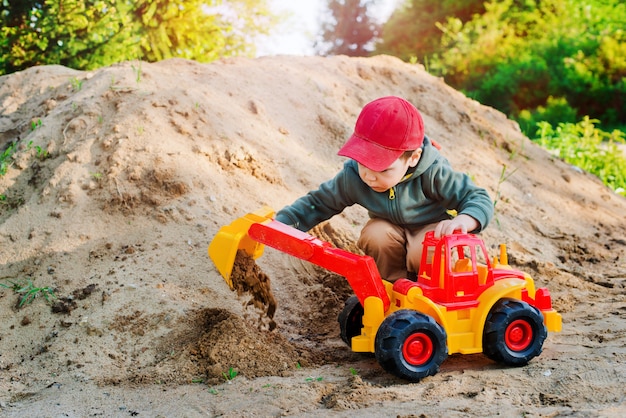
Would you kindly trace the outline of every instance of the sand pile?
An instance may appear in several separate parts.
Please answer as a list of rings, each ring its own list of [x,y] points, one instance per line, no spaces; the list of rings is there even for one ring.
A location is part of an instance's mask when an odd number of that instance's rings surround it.
[[[53,288],[56,298],[48,304],[41,296],[17,309],[18,295],[12,289],[0,288],[0,409],[8,416],[41,410],[53,415],[130,414],[177,416],[223,415],[237,416],[359,414],[365,416],[425,414],[433,416],[510,415],[543,416],[575,413],[608,416],[624,411],[626,372],[626,200],[614,194],[593,177],[559,161],[530,142],[505,115],[468,99],[419,67],[385,56],[370,58],[275,57],[228,60],[207,64],[174,59],[154,64],[131,62],[84,73],[59,66],[38,67],[0,78],[0,153],[15,144],[7,173],[0,178],[0,280]],[[500,242],[508,243],[510,264],[530,273],[540,286],[548,286],[564,319],[564,332],[548,335],[543,354],[522,369],[502,368],[481,355],[449,357],[437,375],[412,385],[385,374],[372,357],[351,353],[340,338],[336,318],[351,290],[341,276],[270,249],[255,263],[271,285],[250,300],[250,289],[231,291],[208,258],[206,248],[220,227],[265,205],[278,209],[334,175],[344,161],[335,153],[350,133],[361,106],[374,98],[389,94],[404,96],[422,110],[428,135],[437,140],[455,168],[468,173],[497,200],[496,219],[482,236],[495,253]],[[337,246],[351,250],[367,215],[360,208],[352,208],[312,232]]]

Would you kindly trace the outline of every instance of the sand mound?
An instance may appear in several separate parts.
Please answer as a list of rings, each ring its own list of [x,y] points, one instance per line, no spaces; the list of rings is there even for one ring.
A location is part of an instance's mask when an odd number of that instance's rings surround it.
[[[457,412],[457,416],[507,414],[546,415],[576,412],[609,415],[623,407],[626,378],[626,257],[626,200],[609,192],[597,179],[559,161],[530,142],[505,115],[469,99],[418,67],[387,56],[370,58],[275,57],[225,60],[206,65],[178,59],[153,64],[130,62],[84,73],[59,66],[38,67],[0,78],[0,152],[12,152],[7,173],[0,178],[0,278],[3,283],[18,282],[53,289],[56,298],[48,303],[40,296],[18,309],[19,297],[12,289],[0,288],[0,408],[9,415],[46,408],[46,400],[57,399],[58,414],[89,415],[89,409],[69,409],[105,390],[110,396],[98,401],[107,416],[123,399],[154,399],[137,405],[133,411],[152,415],[184,412],[173,405],[183,389],[188,403],[214,415],[261,415],[321,413],[360,409],[366,415]],[[263,288],[229,289],[207,256],[206,247],[220,227],[265,205],[278,209],[333,175],[344,161],[335,152],[348,136],[362,105],[375,98],[390,94],[406,97],[423,112],[427,134],[437,140],[454,166],[468,173],[497,200],[496,219],[482,236],[493,251],[501,241],[508,243],[510,262],[550,288],[556,308],[564,315],[564,333],[549,335],[543,354],[524,369],[501,369],[481,355],[450,357],[437,375],[412,386],[386,375],[371,357],[352,354],[339,337],[337,314],[352,291],[341,276],[269,249],[257,262]],[[367,216],[360,208],[351,208],[312,232],[321,238],[350,251]],[[226,382],[230,369],[238,373],[227,390],[217,384]],[[170,389],[170,402],[155,402],[168,398],[154,384]]]

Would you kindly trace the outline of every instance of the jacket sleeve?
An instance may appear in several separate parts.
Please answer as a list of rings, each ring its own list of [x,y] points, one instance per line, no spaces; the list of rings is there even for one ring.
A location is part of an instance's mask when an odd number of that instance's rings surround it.
[[[489,223],[493,217],[494,207],[493,203],[486,190],[475,185],[468,175],[454,171],[451,167],[444,159],[430,167],[428,175],[423,176],[423,181],[422,186],[425,192],[440,202],[447,209],[452,209],[456,210],[458,214],[465,214],[470,216],[477,220],[480,225],[478,229],[470,232],[477,233],[483,230]]]
[[[329,219],[333,216],[340,213],[347,207],[355,203],[348,192],[349,174],[344,167],[334,178],[321,184],[317,190],[311,191],[298,199],[290,205],[283,208],[276,213],[275,219],[280,222],[287,224],[302,231],[307,231],[322,222]]]

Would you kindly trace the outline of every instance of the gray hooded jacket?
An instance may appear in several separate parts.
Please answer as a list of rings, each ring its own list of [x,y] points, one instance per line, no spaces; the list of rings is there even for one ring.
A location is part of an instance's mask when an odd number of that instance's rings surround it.
[[[493,204],[486,190],[477,187],[467,175],[454,171],[447,160],[439,152],[426,136],[421,157],[412,174],[408,173],[401,182],[386,192],[376,192],[360,179],[357,162],[353,160],[346,161],[342,170],[332,179],[320,185],[318,189],[310,192],[277,212],[275,219],[303,231],[307,231],[322,222],[341,212],[347,207],[357,204],[367,209],[371,218],[382,218],[400,226],[411,229],[450,218],[447,210],[456,210],[458,214],[466,214],[477,220],[481,226],[473,233],[479,232],[485,228],[493,216]]]

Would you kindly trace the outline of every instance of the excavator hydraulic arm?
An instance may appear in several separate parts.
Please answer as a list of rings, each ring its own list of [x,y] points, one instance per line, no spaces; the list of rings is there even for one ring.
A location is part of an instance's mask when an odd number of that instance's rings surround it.
[[[236,253],[238,249],[243,249],[251,256],[256,258],[262,254],[263,250],[262,244],[266,245],[339,274],[347,279],[363,307],[367,298],[373,296],[382,299],[384,312],[389,308],[390,301],[379,272],[373,258],[365,255],[359,255],[334,247],[329,243],[321,240],[301,231],[272,219],[273,212],[268,208],[264,214],[259,212],[247,215],[236,220],[228,226],[222,227],[210,245],[209,254],[228,284],[232,287],[230,276]]]

